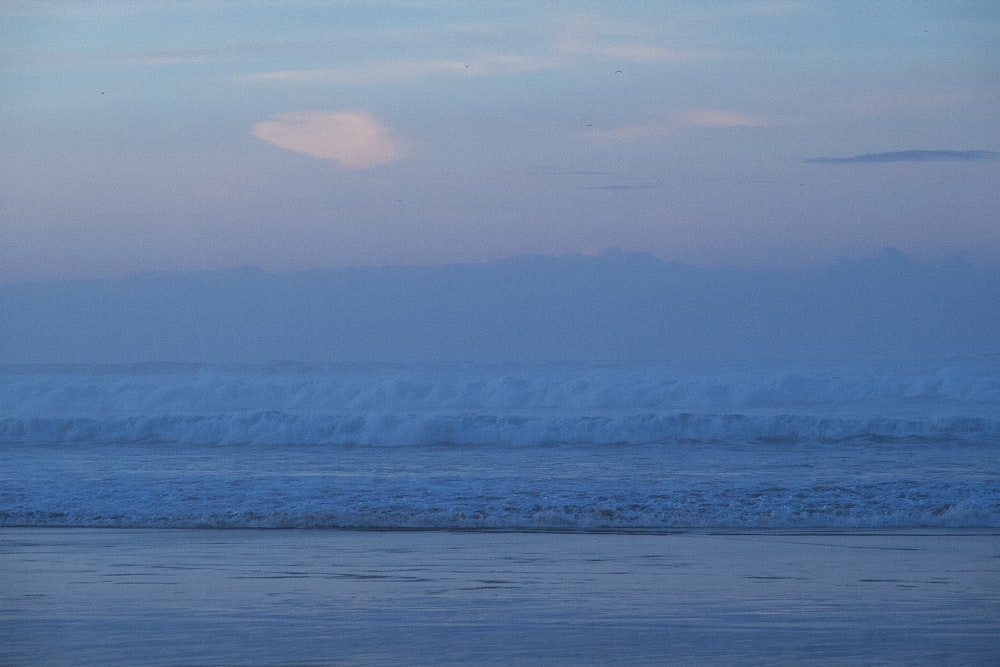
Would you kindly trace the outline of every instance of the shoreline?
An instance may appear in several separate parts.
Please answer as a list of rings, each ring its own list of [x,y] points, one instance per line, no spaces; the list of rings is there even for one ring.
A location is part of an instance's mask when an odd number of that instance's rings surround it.
[[[339,533],[413,533],[547,535],[677,536],[686,535],[719,536],[833,536],[855,537],[866,536],[927,537],[1000,536],[1000,526],[940,527],[936,526],[855,528],[754,528],[684,527],[663,529],[621,528],[598,529],[558,528],[503,528],[429,527],[323,527],[277,526],[257,527],[167,526],[51,525],[12,524],[0,526],[0,533],[13,530],[126,531],[268,532]]]
[[[1000,534],[997,530],[890,532],[678,532],[654,534],[433,531],[357,531],[322,529],[161,529],[13,528],[0,528],[0,621],[11,640],[0,646],[0,664],[89,666],[125,662],[138,665],[473,664],[497,665],[678,664],[991,664],[1000,652]]]

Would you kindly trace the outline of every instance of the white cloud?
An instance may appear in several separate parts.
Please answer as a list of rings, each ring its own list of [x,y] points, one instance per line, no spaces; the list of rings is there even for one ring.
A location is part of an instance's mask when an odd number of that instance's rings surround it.
[[[279,147],[316,157],[338,162],[343,169],[362,170],[403,158],[407,154],[405,143],[392,135],[387,129],[368,113],[363,111],[343,112],[291,112],[275,114],[269,120],[256,123],[253,128],[254,136]]]

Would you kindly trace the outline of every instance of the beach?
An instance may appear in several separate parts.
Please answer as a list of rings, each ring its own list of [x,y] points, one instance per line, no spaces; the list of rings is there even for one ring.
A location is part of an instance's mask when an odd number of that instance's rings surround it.
[[[1000,534],[994,530],[822,532],[681,532],[661,534],[420,531],[77,529],[8,527],[0,530],[0,624],[4,628],[0,656],[2,665],[314,665],[455,664],[503,665],[806,664],[995,664],[1000,652]]]
[[[1000,361],[967,358],[871,362],[761,363],[589,362],[485,364],[181,364],[9,367],[0,388],[0,666],[209,665],[897,665],[996,665],[1000,654],[1000,424],[996,409]]]

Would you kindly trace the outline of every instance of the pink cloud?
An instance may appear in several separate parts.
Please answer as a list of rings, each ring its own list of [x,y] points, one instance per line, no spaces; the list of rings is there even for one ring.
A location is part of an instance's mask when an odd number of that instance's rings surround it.
[[[387,129],[368,113],[363,111],[344,112],[291,112],[275,114],[269,120],[256,123],[253,128],[254,137],[285,149],[336,162],[344,169],[361,170],[401,159],[407,154],[404,142],[393,136]]]

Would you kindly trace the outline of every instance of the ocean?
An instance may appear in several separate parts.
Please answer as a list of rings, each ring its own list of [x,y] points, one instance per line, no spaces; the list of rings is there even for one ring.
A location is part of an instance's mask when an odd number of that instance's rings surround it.
[[[0,665],[97,667],[104,665],[710,665],[995,664],[1000,645],[1000,357],[822,362],[403,364],[188,364],[3,366],[0,373]]]
[[[252,365],[173,364],[4,366],[0,371],[0,526],[134,528],[307,528],[385,530],[656,532],[683,530],[838,530],[902,528],[998,528],[1000,519],[1000,356],[938,359],[823,362],[654,362],[461,364],[275,363]]]

